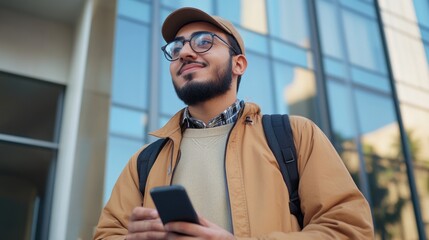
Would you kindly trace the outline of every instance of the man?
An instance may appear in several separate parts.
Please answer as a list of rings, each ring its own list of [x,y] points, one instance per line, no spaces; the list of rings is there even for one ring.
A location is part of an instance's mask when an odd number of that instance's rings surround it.
[[[237,93],[241,77],[245,72],[247,65],[243,40],[232,24],[225,20],[193,8],[181,8],[168,15],[162,27],[162,34],[167,43],[162,49],[166,58],[170,61],[170,72],[177,95],[188,107],[179,112],[162,128],[152,134],[158,137],[169,139],[158,156],[148,176],[144,197],[140,194],[136,160],[140,151],[133,156],[118,179],[109,201],[103,210],[95,235],[95,239],[225,239],[373,239],[372,219],[368,204],[357,188],[340,158],[328,140],[318,127],[309,120],[301,117],[290,117],[298,159],[299,191],[305,226],[301,230],[295,217],[289,210],[289,195],[276,160],[266,141],[261,121],[260,109],[257,105],[237,100]],[[199,215],[201,225],[183,222],[174,222],[162,225],[149,193],[150,188],[178,183],[186,188]]]

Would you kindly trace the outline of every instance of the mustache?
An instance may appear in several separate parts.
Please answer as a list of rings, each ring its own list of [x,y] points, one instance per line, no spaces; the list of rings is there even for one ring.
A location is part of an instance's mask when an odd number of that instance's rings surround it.
[[[189,64],[198,64],[204,67],[208,66],[207,65],[206,63],[198,61],[184,61],[179,69],[176,73],[177,76],[179,76],[182,71],[183,67]]]

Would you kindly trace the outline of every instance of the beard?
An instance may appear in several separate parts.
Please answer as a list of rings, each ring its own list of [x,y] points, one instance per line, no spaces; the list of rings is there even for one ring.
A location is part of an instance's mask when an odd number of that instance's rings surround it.
[[[173,80],[174,87],[177,95],[186,105],[191,106],[204,102],[211,99],[222,95],[227,92],[231,88],[232,78],[232,57],[230,57],[228,65],[224,71],[218,70],[215,79],[209,79],[205,81],[199,82],[193,81],[194,73],[187,74],[183,77],[189,82],[182,87],[180,89]]]

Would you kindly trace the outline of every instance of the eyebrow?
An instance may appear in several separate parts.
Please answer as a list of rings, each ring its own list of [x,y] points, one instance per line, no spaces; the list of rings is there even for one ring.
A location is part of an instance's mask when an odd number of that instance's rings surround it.
[[[213,32],[205,31],[196,31],[198,32],[193,32],[190,37],[189,39],[193,37],[198,34],[205,33],[213,34],[211,33]],[[172,40],[174,41],[179,40],[183,40],[186,38],[182,36],[177,36],[179,37],[176,37]]]

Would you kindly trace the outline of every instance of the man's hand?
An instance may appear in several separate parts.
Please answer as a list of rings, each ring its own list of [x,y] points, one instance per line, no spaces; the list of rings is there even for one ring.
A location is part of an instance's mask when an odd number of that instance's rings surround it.
[[[201,225],[191,223],[183,222],[172,222],[165,225],[165,228],[168,232],[167,239],[178,239],[182,240],[189,239],[216,239],[229,240],[227,239],[235,240],[234,236],[229,232],[200,216],[199,215],[199,220]]]
[[[156,210],[147,208],[137,207],[133,209],[128,226],[128,233],[126,237],[127,240],[135,240],[140,239],[138,240],[151,239],[166,239],[167,234]]]

